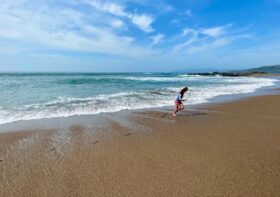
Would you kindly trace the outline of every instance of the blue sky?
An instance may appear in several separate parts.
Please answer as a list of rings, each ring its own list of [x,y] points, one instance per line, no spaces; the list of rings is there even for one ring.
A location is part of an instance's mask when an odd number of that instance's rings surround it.
[[[192,70],[201,69],[238,69],[280,63],[280,0],[183,0],[179,1],[163,0],[107,0],[0,0],[0,71],[50,71],[117,72],[132,71],[132,72]]]

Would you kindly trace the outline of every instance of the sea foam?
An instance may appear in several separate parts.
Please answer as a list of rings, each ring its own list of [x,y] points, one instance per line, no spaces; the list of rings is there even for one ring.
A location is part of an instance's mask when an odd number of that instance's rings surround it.
[[[19,91],[11,84],[13,79],[9,78],[0,85],[4,93],[3,105],[0,104],[0,124],[10,123],[15,121],[36,119],[60,117],[67,117],[77,115],[87,115],[121,111],[122,110],[128,110],[170,106],[174,104],[175,97],[181,87],[188,86],[190,90],[186,95],[188,99],[186,104],[191,105],[207,103],[214,97],[225,95],[251,93],[260,88],[274,85],[279,80],[268,78],[238,77],[231,78],[218,76],[216,77],[192,76],[186,75],[156,76],[150,75],[138,76],[115,75],[91,76],[86,75],[85,78],[91,77],[101,79],[107,77],[106,81],[100,82],[93,84],[82,83],[78,84],[63,84],[57,85],[59,82],[73,79],[83,79],[85,76],[55,76],[55,78],[48,76],[44,78],[44,84],[34,76],[24,76],[26,86]],[[112,81],[107,80],[113,78],[119,81]],[[26,96],[24,101],[18,98]],[[48,87],[45,83],[53,85]],[[14,82],[19,85],[18,81]]]

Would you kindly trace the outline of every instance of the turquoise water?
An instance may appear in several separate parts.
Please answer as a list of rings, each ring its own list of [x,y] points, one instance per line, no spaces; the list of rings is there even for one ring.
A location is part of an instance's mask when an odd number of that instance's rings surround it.
[[[262,87],[275,85],[277,79],[264,78],[238,77],[234,78],[217,76],[211,77],[188,75],[172,73],[119,73],[117,74],[109,73],[18,73],[8,74],[2,73],[0,76],[0,124],[3,124],[20,120],[24,120],[57,117],[65,117],[75,115],[96,114],[101,113],[112,112],[129,109],[141,109],[145,108],[169,106],[173,105],[177,93],[182,86],[187,86],[191,89],[187,95],[188,99],[187,104],[191,105],[195,104],[206,103],[212,98],[223,95],[251,93]]]

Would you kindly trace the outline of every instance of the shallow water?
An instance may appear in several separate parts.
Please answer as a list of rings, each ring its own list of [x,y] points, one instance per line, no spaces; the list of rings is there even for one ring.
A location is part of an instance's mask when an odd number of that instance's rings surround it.
[[[223,95],[251,93],[256,91],[260,88],[274,85],[279,80],[270,78],[236,77],[230,77],[212,76],[210,77],[171,73],[68,73],[2,73],[0,76],[0,124],[3,124],[20,120],[25,120],[58,117],[66,117],[74,115],[78,115],[97,114],[107,112],[112,112],[129,109],[141,109],[155,107],[160,107],[173,105],[175,97],[181,87],[188,86],[191,90],[186,94],[188,105],[200,104],[209,102],[212,98]]]

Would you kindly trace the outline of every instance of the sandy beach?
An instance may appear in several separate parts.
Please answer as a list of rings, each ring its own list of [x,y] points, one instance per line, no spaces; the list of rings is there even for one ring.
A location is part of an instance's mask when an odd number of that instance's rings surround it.
[[[124,122],[114,118],[118,113],[105,120],[106,124],[102,126],[73,125],[64,129],[37,129],[4,133],[0,134],[0,196],[247,196],[280,196],[280,95],[269,95],[256,97],[228,103],[196,108],[184,111],[175,118],[169,113],[165,111],[147,111],[133,112]]]
[[[279,23],[280,9],[280,0],[249,1],[201,0],[184,0],[180,1],[160,0],[153,1],[141,0],[38,0],[0,0],[0,189],[0,197],[174,197],[280,197],[280,27]]]

